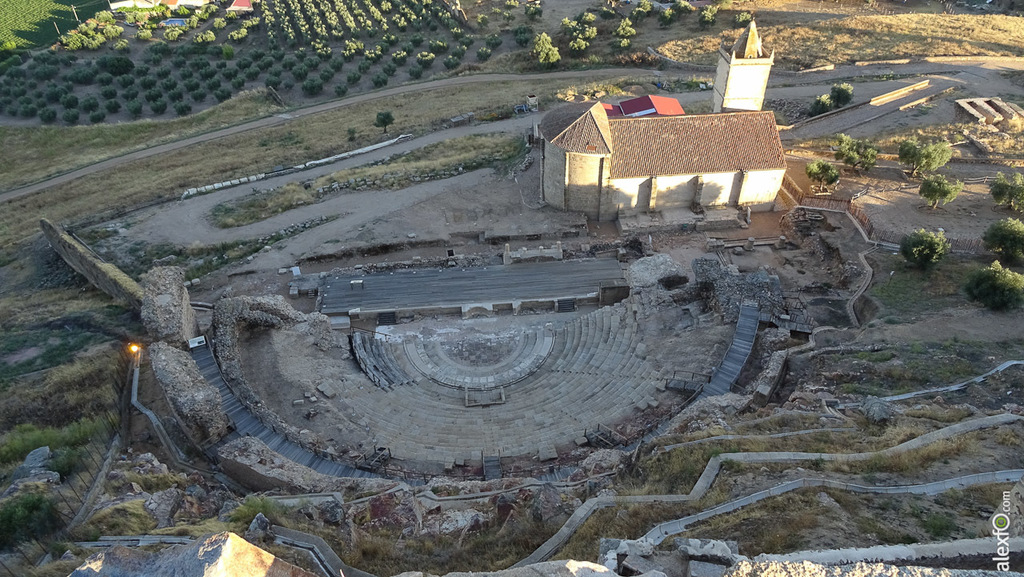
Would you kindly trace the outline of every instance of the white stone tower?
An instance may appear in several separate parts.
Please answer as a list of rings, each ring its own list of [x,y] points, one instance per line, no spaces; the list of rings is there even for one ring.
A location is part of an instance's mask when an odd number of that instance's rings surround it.
[[[720,55],[714,87],[713,112],[754,111],[761,111],[770,70],[774,60],[774,52],[769,52],[763,44],[755,26],[752,20],[748,27],[739,37],[729,50],[723,45],[719,50]]]

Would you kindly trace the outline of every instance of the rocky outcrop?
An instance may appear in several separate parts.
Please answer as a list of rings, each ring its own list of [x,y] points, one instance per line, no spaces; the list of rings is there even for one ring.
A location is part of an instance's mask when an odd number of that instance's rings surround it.
[[[338,478],[325,475],[291,461],[272,450],[258,439],[250,437],[242,437],[224,445],[218,452],[221,459],[220,465],[223,471],[237,481],[254,490],[262,491],[276,489],[294,493],[338,492],[369,493],[381,492],[398,487],[406,487],[404,484],[389,480],[369,478]]]
[[[183,349],[188,340],[198,336],[198,327],[195,312],[191,306],[189,294],[184,285],[184,271],[179,267],[157,267],[147,272],[142,278],[144,293],[141,307],[141,315],[144,326],[153,339],[163,341]]]
[[[158,342],[149,348],[151,363],[155,375],[179,422],[195,444],[201,446],[218,440],[228,433],[229,419],[222,409],[219,391],[204,379],[193,359],[185,352],[174,348],[166,343]]]
[[[143,290],[135,281],[114,265],[103,261],[84,245],[67,233],[47,220],[42,218],[40,226],[45,237],[55,251],[77,272],[85,277],[92,284],[115,299],[124,303],[137,311],[141,309]]]
[[[173,487],[165,490],[154,493],[148,498],[144,504],[146,510],[157,520],[157,529],[173,526],[173,519],[181,504],[184,494],[180,489]]]
[[[1013,488],[1010,492],[1009,507],[1010,510],[1006,513],[1010,518],[1010,535],[1013,537],[1024,537],[1024,478],[1022,478]]]
[[[90,557],[68,577],[149,577],[155,575],[173,575],[177,577],[236,577],[258,575],[262,577],[316,577],[316,574],[296,567],[253,545],[233,533],[224,532],[200,539],[189,545],[172,547],[155,553],[118,546]]]
[[[727,571],[723,577],[872,577],[881,575],[892,577],[1021,577],[1020,573],[1001,572],[984,570],[965,570],[907,566],[896,566],[877,563],[859,563],[851,565],[829,566],[808,562],[754,562],[742,561]]]
[[[551,561],[491,572],[457,572],[449,573],[444,577],[616,577],[616,574],[604,566],[584,561],[565,560],[561,561]],[[420,572],[405,572],[394,577],[434,577],[434,576]]]
[[[626,277],[632,289],[650,287],[660,284],[666,289],[673,285],[686,283],[681,266],[666,254],[660,253],[649,257],[643,257],[631,264],[626,272]]]

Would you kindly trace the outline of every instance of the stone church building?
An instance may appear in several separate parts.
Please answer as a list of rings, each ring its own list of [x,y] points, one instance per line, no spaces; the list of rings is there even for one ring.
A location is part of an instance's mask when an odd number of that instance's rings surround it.
[[[718,76],[714,88],[714,114],[682,115],[609,116],[607,105],[592,103],[565,106],[548,113],[538,126],[542,149],[542,191],[544,200],[551,206],[585,213],[591,220],[612,221],[620,215],[674,208],[750,207],[752,211],[771,210],[787,167],[773,112],[760,110],[774,53],[768,56],[753,22],[729,50],[721,49]]]

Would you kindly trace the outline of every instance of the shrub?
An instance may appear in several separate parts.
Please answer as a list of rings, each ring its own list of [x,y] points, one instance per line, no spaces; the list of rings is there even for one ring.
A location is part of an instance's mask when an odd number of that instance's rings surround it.
[[[122,76],[130,73],[135,69],[135,65],[131,58],[124,56],[116,55],[118,56],[105,56],[97,59],[96,64],[102,70],[115,76]]]
[[[323,81],[316,77],[309,77],[302,84],[302,91],[307,95],[312,96],[321,93],[323,89]]]
[[[1009,180],[1001,171],[990,186],[990,191],[996,203],[1008,206],[1011,210],[1019,211],[1024,208],[1024,175],[1015,172]]]
[[[66,109],[63,113],[62,118],[66,123],[70,124],[74,124],[78,122],[80,115],[78,109],[73,108],[71,109]]]
[[[185,116],[189,114],[192,110],[192,106],[186,102],[182,101],[178,102],[174,105],[175,112],[180,116]]]
[[[809,111],[811,116],[816,116],[832,110],[833,106],[831,96],[826,94],[818,96],[812,104]]]
[[[127,88],[135,84],[135,77],[128,75],[124,75],[117,78],[117,83],[123,88]]]
[[[31,104],[24,104],[19,107],[18,112],[19,116],[26,118],[33,118],[37,116],[39,109],[35,105]]]
[[[343,97],[347,94],[348,90],[348,84],[339,84],[335,86],[334,92],[337,97]]]
[[[372,66],[371,62],[367,60],[362,60],[357,67],[360,74],[364,74],[368,72]]]
[[[495,34],[490,34],[485,40],[485,45],[489,48],[493,50],[498,48],[502,44],[503,40],[499,35]]]
[[[99,104],[98,100],[94,97],[90,96],[82,100],[80,104],[81,109],[86,112],[93,112],[99,109]]]
[[[357,71],[352,71],[347,75],[346,79],[349,85],[353,85],[359,82],[362,78],[362,74]]]
[[[479,61],[484,61],[488,60],[492,53],[490,49],[486,47],[480,47],[477,51],[476,56]]]
[[[143,106],[141,102],[135,99],[127,101],[125,107],[129,114],[134,118],[138,118],[142,114]]]
[[[235,53],[234,48],[228,45],[221,45],[221,57],[225,60],[230,60],[234,58]]]
[[[134,88],[129,88],[122,91],[121,95],[124,100],[127,101],[136,99],[139,93],[139,90],[133,87]]]
[[[390,77],[394,76],[397,72],[398,68],[395,64],[391,62],[386,62],[382,67],[382,72]]]
[[[183,89],[177,88],[166,93],[166,98],[172,102],[179,102],[184,99],[184,94]]]
[[[632,26],[632,22],[628,18],[624,18],[619,24],[619,25],[613,33],[613,35],[619,38],[630,38],[636,35],[636,30]]]
[[[443,62],[444,67],[449,70],[453,70],[459,66],[461,62],[460,59],[453,55],[447,57]]]
[[[167,102],[161,98],[156,100],[150,103],[150,108],[152,112],[158,115],[162,114],[166,111],[167,107]]]
[[[970,299],[979,302],[988,308],[995,310],[1006,310],[1020,307],[1024,302],[1024,276],[1003,267],[998,261],[994,261],[990,266],[972,273],[965,286],[965,291]]]
[[[834,84],[831,88],[830,97],[832,104],[835,108],[840,108],[849,104],[852,100],[854,92],[853,86],[848,83],[842,83],[838,84]]]
[[[436,55],[445,53],[450,49],[446,41],[440,40],[431,40],[429,43],[429,51]]]
[[[388,75],[381,73],[377,73],[379,74],[374,75],[371,80],[374,86],[375,87],[380,88],[388,84]]]
[[[282,81],[279,76],[268,76],[264,82],[267,87],[276,89],[277,87],[281,85]]]
[[[435,59],[435,55],[430,52],[423,51],[417,54],[416,60],[418,65],[424,68],[427,68],[431,66]]]
[[[25,540],[39,537],[52,533],[61,525],[61,519],[55,505],[48,497],[38,493],[22,493],[13,497],[0,506],[0,547],[6,548]]]
[[[717,17],[718,7],[714,5],[709,5],[701,9],[699,16],[699,24],[702,29],[709,28],[715,24]]]
[[[149,41],[152,37],[152,31],[146,28],[140,28],[137,32],[135,36],[136,39],[142,41]]]
[[[116,100],[109,100],[105,102],[104,107],[108,113],[114,114],[120,111],[121,107],[121,103]]]
[[[733,23],[735,27],[740,28],[748,26],[753,19],[753,15],[749,12],[744,11],[737,13],[734,17]]]
[[[100,123],[104,121],[106,117],[106,112],[99,110],[91,113],[89,117],[91,123],[96,124]]]
[[[61,103],[64,108],[69,109],[76,109],[79,105],[79,100],[77,96],[73,94],[67,94],[61,98]]]
[[[195,102],[200,102],[205,99],[207,94],[204,90],[198,89],[190,92],[189,94],[191,99]]]
[[[409,67],[408,73],[410,78],[414,79],[418,79],[422,77],[424,71],[422,67],[417,64],[415,64]]]
[[[232,94],[231,91],[225,88],[219,88],[213,91],[213,93],[218,102],[224,102],[229,99],[230,99]]]
[[[52,108],[47,107],[39,110],[38,115],[41,121],[45,123],[50,123],[55,121],[57,116],[56,111]]]
[[[1007,218],[990,225],[983,236],[985,247],[1007,261],[1016,261],[1024,258],[1024,223],[1017,219]]]
[[[950,244],[943,232],[933,233],[920,229],[902,238],[900,245],[900,254],[912,265],[922,269],[927,269],[940,261],[950,251]]]

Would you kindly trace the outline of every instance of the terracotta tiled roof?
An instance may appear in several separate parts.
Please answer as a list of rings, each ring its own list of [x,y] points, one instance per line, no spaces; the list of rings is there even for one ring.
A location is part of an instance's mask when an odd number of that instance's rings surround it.
[[[612,141],[610,137],[608,118],[601,103],[588,105],[563,107],[549,113],[540,124],[541,133],[549,142],[569,152],[585,154],[599,154],[606,155],[612,153]]]
[[[628,116],[633,116],[655,114],[666,116],[673,115],[681,115],[685,113],[677,99],[654,95],[648,95],[627,100],[620,102],[619,107],[623,115]]]
[[[611,158],[610,177],[615,178],[629,178],[674,175],[720,173],[742,170],[761,170],[784,169],[786,164],[773,113],[769,111],[756,111],[705,115],[626,117],[608,119],[608,123],[615,152]]]

